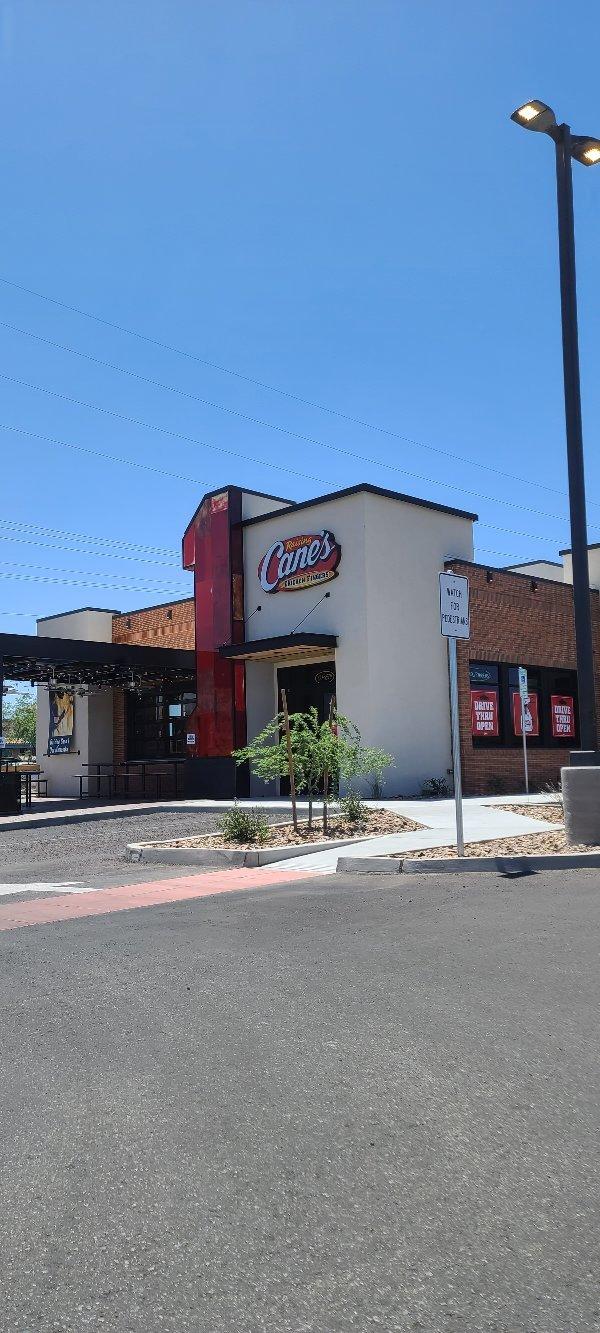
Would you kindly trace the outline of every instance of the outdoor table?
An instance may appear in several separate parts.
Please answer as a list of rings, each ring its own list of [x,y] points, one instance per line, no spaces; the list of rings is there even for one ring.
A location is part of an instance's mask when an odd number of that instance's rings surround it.
[[[114,778],[112,771],[103,773],[102,769],[112,770],[114,766],[112,761],[108,762],[83,763],[81,767],[96,771],[78,775],[80,800],[84,798],[83,785],[84,781],[88,781],[88,790],[86,794],[89,798],[92,794],[89,789],[89,784],[94,781],[96,785],[96,790],[94,794],[99,798],[101,794],[101,783],[106,779],[109,799],[113,794]]]

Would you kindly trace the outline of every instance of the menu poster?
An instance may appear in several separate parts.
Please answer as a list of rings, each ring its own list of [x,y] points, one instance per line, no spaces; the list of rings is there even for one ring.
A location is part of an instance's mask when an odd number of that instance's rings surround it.
[[[471,689],[471,717],[472,735],[476,737],[497,738],[499,734],[499,702],[497,689]]]
[[[573,696],[551,695],[551,716],[552,736],[556,739],[571,739],[575,737],[575,713],[574,700]]]

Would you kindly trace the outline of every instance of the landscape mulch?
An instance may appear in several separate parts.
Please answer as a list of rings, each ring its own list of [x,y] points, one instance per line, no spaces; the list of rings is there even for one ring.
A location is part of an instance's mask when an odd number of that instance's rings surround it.
[[[564,817],[562,803],[558,802],[556,804],[524,805],[514,804],[498,807],[502,810],[508,810],[517,814],[531,818],[557,824],[562,824]]]
[[[597,846],[567,844],[563,828],[552,831],[521,835],[515,837],[465,844],[465,857],[506,857],[528,855],[541,855],[591,852],[600,850]],[[457,857],[456,846],[451,846],[422,849],[400,854],[403,859],[408,855],[410,859],[437,858],[443,859]]]
[[[351,822],[335,812],[329,819],[328,834],[324,834],[320,815],[314,818],[312,831],[303,820],[296,833],[291,822],[271,826],[263,843],[244,843],[226,839],[220,833],[174,839],[160,845],[176,848],[221,848],[243,850],[253,850],[259,845],[265,847],[297,845],[384,835],[417,830],[423,826],[414,821],[387,810],[368,811],[363,821]]]

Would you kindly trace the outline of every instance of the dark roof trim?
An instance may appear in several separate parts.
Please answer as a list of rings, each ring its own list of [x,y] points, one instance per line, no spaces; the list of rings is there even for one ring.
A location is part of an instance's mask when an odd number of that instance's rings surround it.
[[[493,574],[500,575],[510,578],[526,580],[530,582],[533,578],[536,582],[546,584],[550,587],[573,594],[573,585],[539,575],[526,574],[503,567],[467,560],[460,556],[444,559],[445,568],[455,565],[461,565],[471,568],[489,572]],[[597,589],[590,588],[590,593],[596,596],[600,595]]]
[[[113,613],[112,614],[121,618],[129,616],[143,614],[149,611],[182,604],[189,602],[194,603],[194,597],[192,593],[189,596],[175,599],[160,603]]]
[[[588,545],[587,549],[588,551],[600,549],[600,543],[593,543]],[[559,551],[559,555],[563,556],[568,554],[572,554],[572,548],[567,548]]]
[[[478,515],[473,513],[431,501],[373,485],[369,483],[360,483],[356,485],[299,502],[292,502],[284,512],[286,516],[301,510],[362,493],[368,493],[400,502],[422,507],[477,522]],[[282,510],[275,510],[262,515],[243,520],[242,527],[254,525],[282,515]]]
[[[241,486],[227,483],[203,495],[192,517],[188,522],[185,529],[186,534],[194,522],[205,501],[226,492],[239,492],[243,496],[244,494],[262,498],[268,499],[286,506],[292,506],[294,502],[286,498]]]
[[[271,653],[285,650],[291,648],[310,648],[332,650],[337,646],[338,639],[337,635],[312,633],[291,634],[256,640],[230,645],[224,645],[219,648],[219,655],[224,658],[232,658]]]
[[[521,569],[534,565],[543,564],[562,569],[563,567],[560,562],[552,561],[542,557],[536,560],[517,562],[514,563]],[[500,567],[508,572],[517,572],[513,565]]]
[[[57,665],[75,664],[138,667],[174,669],[189,669],[191,673],[195,673],[195,652],[188,650],[87,640],[77,640],[57,637],[0,633],[0,660],[4,661],[4,675],[10,679],[10,659],[23,659]]]
[[[122,614],[120,611],[108,608],[102,608],[86,606],[87,607],[76,608],[67,611],[54,613],[53,614],[40,617],[36,617],[36,623],[40,624],[48,621],[86,612],[97,612],[114,616]]]

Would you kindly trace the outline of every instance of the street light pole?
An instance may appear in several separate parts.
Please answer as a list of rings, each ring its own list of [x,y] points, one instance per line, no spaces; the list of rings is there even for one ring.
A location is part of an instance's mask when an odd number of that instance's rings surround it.
[[[550,131],[555,142],[556,162],[564,384],[574,607],[579,710],[580,748],[584,751],[595,751],[597,743],[594,666],[589,576],[579,361],[574,226],[571,159],[572,145],[570,126],[562,124]]]
[[[551,137],[555,143],[556,161],[563,358],[573,587],[579,714],[580,752],[571,756],[571,763],[600,765],[600,755],[597,750],[594,664],[589,577],[579,365],[572,176],[571,157],[587,167],[600,164],[600,140],[573,134],[566,123],[558,124],[553,109],[541,100],[533,99],[515,110],[510,118],[522,127]]]

